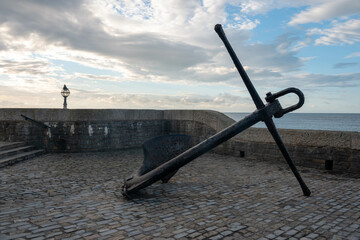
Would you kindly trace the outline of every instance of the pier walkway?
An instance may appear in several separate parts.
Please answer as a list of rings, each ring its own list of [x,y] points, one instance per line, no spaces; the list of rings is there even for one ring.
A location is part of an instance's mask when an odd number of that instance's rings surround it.
[[[299,167],[300,172],[312,192],[312,197],[304,197],[296,179],[289,170],[285,161],[273,162],[252,161],[241,158],[212,154],[206,154],[184,167],[166,184],[157,183],[139,192],[137,196],[131,200],[124,199],[121,194],[123,179],[140,166],[143,157],[141,149],[108,152],[47,154],[0,170],[0,239],[236,239],[360,239],[360,176],[329,173],[319,170]]]

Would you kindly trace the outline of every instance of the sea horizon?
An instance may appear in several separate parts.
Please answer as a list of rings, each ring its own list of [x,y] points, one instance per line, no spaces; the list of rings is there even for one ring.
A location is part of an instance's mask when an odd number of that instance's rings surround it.
[[[273,118],[277,128],[284,129],[291,129],[314,130],[344,131],[360,132],[360,113],[289,113],[280,118]],[[247,116],[251,114],[250,112],[224,112],[222,113],[236,121],[238,121]],[[259,128],[267,128],[263,122],[259,122],[252,127]]]

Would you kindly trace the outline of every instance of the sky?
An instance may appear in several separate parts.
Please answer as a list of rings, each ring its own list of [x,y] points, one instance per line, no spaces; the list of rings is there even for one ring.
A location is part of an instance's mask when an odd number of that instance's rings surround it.
[[[0,0],[0,108],[63,108],[63,98],[60,93],[65,83],[71,93],[67,100],[68,108],[165,109],[206,109],[224,112],[252,112],[256,109],[222,42],[214,30],[214,25],[221,23],[228,39],[262,99],[269,92],[276,92],[289,87],[299,88],[305,94],[305,105],[296,112],[323,113],[360,113],[360,0],[134,0],[67,0],[57,1],[35,0]],[[298,98],[292,94],[278,99],[284,108],[296,104]]]

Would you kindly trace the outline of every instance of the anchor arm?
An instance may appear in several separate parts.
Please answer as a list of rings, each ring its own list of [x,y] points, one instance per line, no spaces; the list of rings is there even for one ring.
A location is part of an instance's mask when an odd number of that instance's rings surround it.
[[[282,154],[299,183],[299,184],[302,189],[304,196],[310,196],[311,192],[303,180],[291,158],[289,153],[273,121],[272,116],[266,116],[264,121],[267,127],[273,138],[280,150]],[[304,103],[305,99],[303,93],[299,89],[293,88],[288,88],[273,94],[271,92],[267,93],[266,101],[270,103],[276,100],[276,98],[283,96],[290,93],[294,93],[300,98],[297,104],[291,106],[281,110],[274,114],[274,118],[280,118],[285,114],[289,112],[293,111],[301,107]]]
[[[265,119],[265,123],[274,140],[279,148],[282,154],[296,178],[303,192],[304,196],[310,196],[311,192],[303,180],[295,165],[292,160],[288,151],[284,143],[283,142],[281,137],[277,130],[272,118]]]

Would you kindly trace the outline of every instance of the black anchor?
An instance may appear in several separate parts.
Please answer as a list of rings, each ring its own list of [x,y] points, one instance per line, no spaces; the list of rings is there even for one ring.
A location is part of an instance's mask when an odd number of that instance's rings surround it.
[[[147,142],[146,145],[153,146],[168,142],[172,143],[165,152],[162,148],[157,154],[154,150],[152,152],[145,149],[152,149],[144,146],[145,159],[140,169],[130,177],[125,180],[122,190],[123,196],[128,196],[140,189],[144,188],[160,180],[167,182],[176,172],[180,168],[201,155],[207,152],[238,134],[248,128],[261,121],[265,122],[267,127],[292,171],[299,183],[305,196],[310,196],[311,192],[301,177],[286,148],[281,138],[273,121],[272,117],[279,118],[285,114],[300,108],[304,103],[304,95],[298,88],[288,88],[273,94],[269,92],[266,96],[266,106],[262,101],[228,41],[221,25],[217,23],[215,30],[223,42],[232,59],[256,106],[256,110],[251,114],[200,143],[189,149],[189,137],[179,135],[158,137],[152,142]],[[290,93],[295,93],[299,99],[298,103],[292,106],[283,109],[277,98]],[[156,160],[149,155],[157,156]],[[180,154],[174,157],[174,153]],[[176,150],[173,146],[177,146]]]

